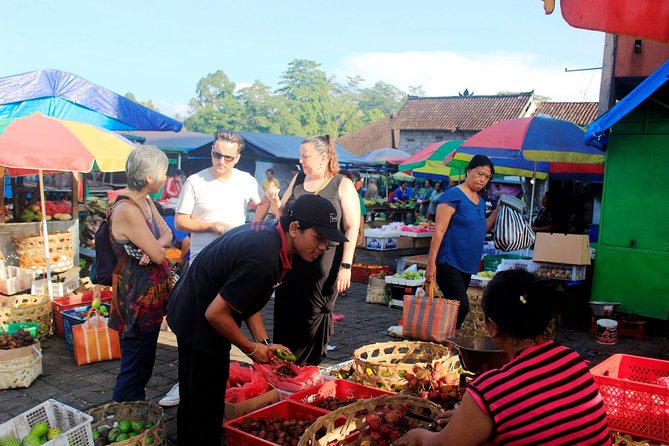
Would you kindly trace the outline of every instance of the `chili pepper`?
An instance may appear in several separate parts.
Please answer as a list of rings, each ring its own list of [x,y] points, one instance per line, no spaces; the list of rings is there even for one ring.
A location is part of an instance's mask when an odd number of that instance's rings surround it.
[[[278,357],[286,361],[295,362],[296,360],[296,356],[292,354],[290,354],[282,350],[277,350],[276,353]]]

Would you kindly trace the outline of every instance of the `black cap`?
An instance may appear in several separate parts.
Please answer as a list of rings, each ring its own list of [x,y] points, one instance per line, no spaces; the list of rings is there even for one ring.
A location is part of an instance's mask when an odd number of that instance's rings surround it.
[[[335,208],[328,200],[320,196],[311,194],[298,197],[292,205],[290,211],[291,218],[305,225],[313,228],[321,236],[330,241],[340,242],[344,242],[348,241],[344,234],[339,229],[339,219]]]

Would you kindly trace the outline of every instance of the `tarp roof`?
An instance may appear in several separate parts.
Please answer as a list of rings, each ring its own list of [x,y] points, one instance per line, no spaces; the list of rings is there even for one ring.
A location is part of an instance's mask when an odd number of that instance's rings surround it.
[[[601,147],[606,144],[605,132],[628,114],[638,106],[669,80],[669,61],[667,61],[643,81],[633,90],[603,115],[589,125],[585,134],[585,143],[597,147]]]
[[[273,161],[278,162],[285,161],[296,162],[300,157],[299,148],[300,144],[304,139],[303,137],[288,135],[281,135],[266,133],[239,132],[245,141],[246,148],[253,151],[259,160]],[[369,164],[364,159],[353,154],[336,144],[337,157],[339,162],[343,164]],[[208,148],[200,148],[189,153],[188,157],[209,157]]]
[[[208,147],[213,143],[214,139],[213,135],[182,130],[178,132],[144,131],[132,131],[122,132],[123,136],[142,139],[144,144],[153,145],[165,151],[186,153],[204,147]]]
[[[0,119],[11,119],[31,115],[37,111],[46,116],[89,123],[111,130],[145,130],[178,131],[182,129],[182,123],[137,103],[73,74],[51,69],[46,69],[0,78]]]

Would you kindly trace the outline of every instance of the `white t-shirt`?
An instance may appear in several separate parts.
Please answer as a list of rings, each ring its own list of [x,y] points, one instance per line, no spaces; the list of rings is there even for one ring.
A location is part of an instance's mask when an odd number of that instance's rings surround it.
[[[231,176],[224,182],[220,181],[211,175],[208,168],[188,177],[183,186],[176,209],[176,213],[189,215],[194,220],[211,222],[218,221],[233,227],[240,226],[246,222],[246,207],[249,201],[260,203],[258,184],[254,177],[233,167]],[[191,261],[208,244],[217,238],[218,234],[208,231],[206,232],[195,232],[191,234]]]

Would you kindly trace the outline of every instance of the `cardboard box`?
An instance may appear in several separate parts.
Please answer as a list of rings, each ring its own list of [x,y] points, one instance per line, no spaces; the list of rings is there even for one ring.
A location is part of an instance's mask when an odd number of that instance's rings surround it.
[[[224,420],[231,420],[247,414],[256,410],[262,408],[280,401],[280,393],[275,389],[271,390],[258,396],[239,403],[233,403],[225,402]]]
[[[536,233],[536,239],[533,260],[537,262],[541,262],[558,263],[576,265],[591,265],[590,256],[589,235]]]

